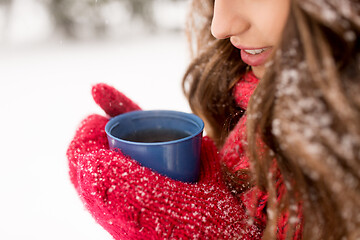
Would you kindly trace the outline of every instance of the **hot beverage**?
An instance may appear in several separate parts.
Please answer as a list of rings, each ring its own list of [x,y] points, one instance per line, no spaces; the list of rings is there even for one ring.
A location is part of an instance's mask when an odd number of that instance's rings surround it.
[[[124,136],[119,137],[124,140],[135,142],[153,143],[160,142],[164,142],[176,140],[184,138],[190,136],[190,134],[186,133],[187,132],[171,129],[146,129],[142,130],[138,130]]]
[[[142,166],[150,168],[156,172],[164,175],[176,180],[193,183],[199,180],[200,166],[200,156],[204,123],[197,115],[182,112],[163,110],[156,110],[152,111],[134,111],[121,114],[109,120],[105,127],[105,131],[108,137],[109,149],[120,152],[125,155],[139,162]]]

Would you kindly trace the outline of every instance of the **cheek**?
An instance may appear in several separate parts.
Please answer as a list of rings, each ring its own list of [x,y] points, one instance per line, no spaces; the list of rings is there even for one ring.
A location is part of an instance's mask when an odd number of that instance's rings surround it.
[[[290,0],[275,0],[279,4],[273,4],[267,8],[262,10],[258,15],[259,16],[258,20],[263,36],[267,38],[269,44],[274,46],[278,44],[281,38],[282,33],[288,18],[289,11],[290,5]]]

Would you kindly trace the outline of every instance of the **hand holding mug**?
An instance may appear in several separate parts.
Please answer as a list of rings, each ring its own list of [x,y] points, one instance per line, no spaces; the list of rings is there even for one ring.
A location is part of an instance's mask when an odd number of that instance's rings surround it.
[[[200,177],[198,182],[193,184],[177,181],[157,173],[119,152],[110,150],[104,126],[109,122],[108,118],[97,115],[91,115],[82,122],[73,139],[67,152],[71,179],[86,207],[99,224],[103,226],[115,239],[168,239],[172,238],[223,239],[260,239],[261,231],[254,225],[248,225],[248,218],[243,207],[228,190],[222,180],[217,150],[211,139],[204,137],[201,146],[201,154]],[[113,88],[105,85],[96,85],[93,90],[94,99],[111,116],[131,110],[139,110],[138,106]]]

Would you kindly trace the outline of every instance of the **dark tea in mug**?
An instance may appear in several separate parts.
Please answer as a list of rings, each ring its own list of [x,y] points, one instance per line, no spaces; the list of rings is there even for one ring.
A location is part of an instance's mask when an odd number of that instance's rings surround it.
[[[119,139],[120,138],[127,141],[137,142],[150,143],[161,142],[165,142],[172,141],[180,139],[185,138],[191,135],[191,134],[184,132],[186,131],[181,131],[173,129],[145,129],[143,130],[138,130],[130,133],[124,136],[119,136]]]

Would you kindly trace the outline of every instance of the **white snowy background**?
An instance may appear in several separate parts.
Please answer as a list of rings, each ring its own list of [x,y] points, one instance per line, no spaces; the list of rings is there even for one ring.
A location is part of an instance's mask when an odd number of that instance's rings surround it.
[[[188,5],[187,1],[172,3],[161,1],[155,5],[155,16],[158,23],[163,24],[162,29],[154,33],[149,32],[139,23],[130,23],[122,28],[114,37],[101,40],[90,39],[79,41],[72,41],[65,39],[54,33],[46,11],[34,0],[15,0],[10,13],[7,28],[4,23],[6,19],[5,14],[0,12],[0,107],[1,113],[0,138],[0,239],[6,240],[19,239],[35,240],[112,239],[110,235],[98,225],[84,208],[69,180],[66,153],[67,147],[80,121],[89,114],[94,113],[104,114],[93,101],[90,92],[92,84],[104,82],[114,86],[127,95],[145,109],[164,109],[190,111],[181,89],[181,80],[189,60],[186,38],[184,32],[167,30],[175,26],[183,29]]]

